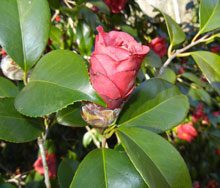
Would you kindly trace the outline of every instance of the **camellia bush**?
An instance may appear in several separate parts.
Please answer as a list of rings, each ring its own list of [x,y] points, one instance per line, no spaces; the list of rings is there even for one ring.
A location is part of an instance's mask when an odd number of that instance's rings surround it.
[[[209,188],[219,187],[220,151],[219,143],[220,133],[219,127],[220,121],[219,103],[220,85],[220,48],[217,41],[220,36],[220,0],[202,0],[192,8],[196,11],[194,23],[188,28],[183,24],[177,24],[172,17],[155,7],[158,16],[151,18],[146,16],[135,1],[92,0],[88,1],[80,0],[73,1],[69,0],[0,0],[0,35],[1,55],[0,100],[0,187],[16,187],[107,188],[183,188],[200,187],[204,185]]]

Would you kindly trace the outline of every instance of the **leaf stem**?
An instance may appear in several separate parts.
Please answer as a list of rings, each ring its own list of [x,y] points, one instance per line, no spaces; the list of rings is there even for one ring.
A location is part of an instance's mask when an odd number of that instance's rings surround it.
[[[184,52],[196,45],[203,42],[206,42],[210,34],[207,34],[205,35],[199,39],[195,41],[194,40],[193,42],[194,38],[190,44],[182,48],[175,51],[174,52],[169,58],[169,54],[168,53],[168,58],[161,68],[160,67],[159,74],[160,75],[161,75],[169,64],[173,61],[172,60],[176,58],[177,57],[183,57],[188,56],[191,54],[189,53],[182,53]],[[195,39],[198,37],[194,37]]]

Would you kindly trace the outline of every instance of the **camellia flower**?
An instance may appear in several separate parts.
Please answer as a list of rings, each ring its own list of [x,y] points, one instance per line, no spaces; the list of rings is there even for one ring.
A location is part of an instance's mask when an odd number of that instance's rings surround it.
[[[57,177],[56,176],[56,158],[55,154],[51,153],[53,154],[48,154],[47,152],[46,157],[46,161],[48,166],[49,176],[51,178]],[[42,175],[44,174],[44,170],[41,156],[40,155],[36,161],[35,161],[33,166],[36,172],[37,172]]]
[[[127,2],[127,0],[104,0],[104,1],[106,4],[110,9],[112,13],[118,13],[122,10],[123,10]]]
[[[167,47],[166,40],[164,38],[160,37],[158,37],[154,38],[149,44],[149,47],[158,55],[161,57],[165,56],[167,52]]]
[[[212,46],[210,49],[211,52],[215,53],[219,53],[220,51],[220,46],[218,45],[214,45],[216,46]]]
[[[197,181],[196,180],[193,184],[193,188],[201,188],[200,183]]]
[[[197,135],[198,134],[196,130],[193,126],[192,122],[188,122],[190,123],[183,124],[178,126],[177,129],[177,136],[179,139],[184,140],[188,142],[191,142]]]
[[[100,25],[97,29],[99,33],[96,37],[95,44],[95,49],[91,57],[90,62],[90,76],[91,82],[94,88],[97,92],[103,99],[106,103],[108,108],[114,109],[116,108],[120,108],[121,105],[133,90],[135,86],[135,79],[138,72],[140,68],[142,60],[149,51],[149,47],[142,45],[134,40],[134,38],[128,34],[124,32],[112,31],[108,33],[104,32],[103,28]]]
[[[5,57],[7,54],[5,50],[3,49],[2,48],[1,53],[2,57]]]

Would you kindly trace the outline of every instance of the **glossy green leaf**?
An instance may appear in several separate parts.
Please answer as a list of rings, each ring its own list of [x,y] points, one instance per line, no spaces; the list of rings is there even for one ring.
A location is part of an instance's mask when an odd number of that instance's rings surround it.
[[[18,88],[10,81],[9,80],[2,77],[0,77],[0,98],[9,97],[15,97],[18,93]]]
[[[212,101],[211,102],[211,97],[207,91],[202,88],[198,87],[197,88],[193,87],[190,87],[188,94],[193,100],[200,100],[204,102],[209,105],[211,105]]]
[[[86,23],[80,22],[79,22],[76,29],[76,43],[77,43],[79,48],[80,54],[85,55],[90,55],[92,51],[93,43],[93,33],[90,28]]]
[[[220,14],[220,0],[201,0],[200,5],[200,30],[199,32],[200,34],[211,31],[215,29],[220,28],[220,24],[219,20]]]
[[[81,105],[80,103],[76,103],[72,105],[71,105],[66,108],[62,110],[57,113],[57,119],[58,123],[65,126],[78,127],[82,127],[87,125],[85,121],[82,119],[81,114]]]
[[[128,158],[125,152],[115,151],[110,149],[106,149],[100,150],[97,149],[89,153],[81,163],[71,183],[70,188],[87,188],[85,187],[94,188],[147,188],[147,186],[142,179]]]
[[[220,95],[220,56],[217,55],[213,53],[205,51],[197,51],[195,52],[191,52],[191,54],[193,58],[206,77],[209,82],[216,90]]]
[[[189,72],[184,72],[186,73],[181,74],[181,77],[183,77],[189,80],[202,87],[205,87],[207,84],[204,82],[194,74]]]
[[[188,188],[192,187],[192,186],[188,170],[182,158],[175,148],[165,140],[161,137],[156,134],[145,129],[133,127],[132,128],[120,127],[117,133],[130,159],[145,181],[149,187],[154,188]]]
[[[143,63],[144,63],[153,67],[158,68],[162,66],[162,61],[160,57],[152,50],[150,50],[150,51],[146,56],[144,59]]]
[[[163,73],[159,75],[159,78],[161,78],[170,82],[171,83],[175,84],[176,80],[176,76],[175,72],[171,69],[170,68],[166,68],[163,72]]]
[[[73,178],[73,177],[78,165],[78,162],[71,159],[65,158],[64,158],[60,164],[58,170],[58,177],[60,188],[68,188],[70,185]]]
[[[174,126],[179,124],[184,118],[188,112],[189,106],[187,97],[180,93],[177,87],[170,83],[164,80],[157,78],[146,81],[136,88],[136,89],[129,100],[125,105],[121,114],[119,118],[118,124],[121,126],[132,127],[130,126],[142,127],[150,129],[159,132],[163,131],[168,130]]]
[[[56,50],[44,56],[39,62],[33,71],[31,75],[30,80],[26,87],[19,93],[16,99],[15,104],[16,109],[23,114],[36,117],[42,116],[56,112],[77,101],[92,101],[101,104],[105,105],[100,98],[99,98],[90,84],[87,69],[84,60],[78,55],[73,52],[66,50]]]
[[[166,14],[162,12],[161,13],[163,14],[166,24],[170,40],[170,44],[173,46],[175,46],[182,43],[185,39],[186,38],[185,34],[182,30],[180,26],[169,16]]]
[[[0,13],[1,11],[0,22],[0,44],[7,52],[17,64],[25,70],[27,70],[32,67],[34,63],[38,60],[42,53],[47,43],[49,35],[50,19],[50,12],[47,0],[1,0]]]
[[[39,136],[40,136],[43,130],[42,126],[35,120],[27,118],[18,113],[14,107],[14,99],[12,98],[3,98],[5,99],[0,99],[0,139],[2,139],[6,141],[18,143],[26,142],[34,140]]]

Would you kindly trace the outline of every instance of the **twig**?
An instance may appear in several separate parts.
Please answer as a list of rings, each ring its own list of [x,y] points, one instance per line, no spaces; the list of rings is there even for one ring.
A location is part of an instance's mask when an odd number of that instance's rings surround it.
[[[181,49],[176,50],[166,61],[160,69],[159,74],[160,76],[163,73],[166,68],[172,61],[174,59],[177,57],[178,57],[189,55],[189,52],[187,55],[187,53],[183,55],[181,55],[181,54],[189,49],[194,46],[202,42],[204,42],[210,39],[208,38],[210,34],[207,34],[205,35],[198,40],[197,41],[193,41],[188,45]]]
[[[102,139],[102,148],[105,148],[106,146],[107,140],[104,136]]]
[[[46,154],[44,146],[45,140],[43,138],[39,137],[38,140],[38,144],[40,151],[41,156],[44,170],[44,175],[46,188],[51,188],[50,180],[49,179],[49,175],[47,163],[46,158]]]
[[[47,128],[49,128],[48,121],[48,117],[44,117],[45,133],[44,135],[43,133],[41,137],[38,137],[38,144],[42,160],[44,171],[44,179],[46,187],[47,188],[51,188],[51,186],[49,178],[49,174],[48,167],[46,159],[46,153],[44,145],[45,145],[45,141],[46,141],[49,129]]]

